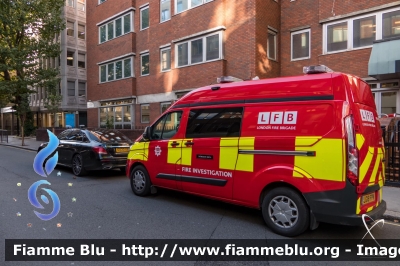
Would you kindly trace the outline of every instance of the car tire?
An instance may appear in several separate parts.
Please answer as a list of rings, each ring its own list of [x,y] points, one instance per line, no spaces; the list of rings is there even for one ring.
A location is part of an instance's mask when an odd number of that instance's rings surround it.
[[[150,194],[151,190],[151,183],[148,172],[147,171],[144,166],[138,165],[131,172],[130,176],[131,188],[134,194],[140,196],[146,196]]]
[[[262,213],[265,223],[275,232],[281,235],[291,237],[299,235],[305,231],[306,231],[309,225],[309,210],[308,206],[301,195],[291,188],[283,187],[278,187],[267,192],[264,197],[262,203]]]
[[[79,154],[77,154],[73,156],[72,161],[72,170],[74,175],[78,176],[82,176],[86,174],[86,172],[84,168],[83,159],[81,155]]]

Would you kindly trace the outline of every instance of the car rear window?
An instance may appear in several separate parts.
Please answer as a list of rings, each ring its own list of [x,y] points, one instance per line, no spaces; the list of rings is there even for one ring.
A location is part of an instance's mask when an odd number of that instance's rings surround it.
[[[108,142],[112,143],[119,142],[126,142],[131,143],[132,141],[122,133],[116,130],[108,129],[110,130],[99,129],[97,130],[92,130],[88,131],[88,134],[90,138],[96,141],[101,142]]]

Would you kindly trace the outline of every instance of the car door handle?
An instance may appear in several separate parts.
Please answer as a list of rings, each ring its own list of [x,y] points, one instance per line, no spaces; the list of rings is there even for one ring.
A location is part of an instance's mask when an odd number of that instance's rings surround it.
[[[193,146],[194,144],[194,142],[190,141],[185,142],[185,145],[188,146]]]
[[[179,143],[175,141],[173,141],[170,145],[173,147],[179,146]]]

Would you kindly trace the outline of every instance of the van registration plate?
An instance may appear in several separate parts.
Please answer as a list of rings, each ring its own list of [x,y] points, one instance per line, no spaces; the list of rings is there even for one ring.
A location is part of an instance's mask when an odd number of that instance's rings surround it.
[[[362,196],[362,204],[364,205],[375,201],[375,192],[371,193],[370,193]]]
[[[129,148],[117,148],[114,150],[118,153],[124,153],[129,152]]]

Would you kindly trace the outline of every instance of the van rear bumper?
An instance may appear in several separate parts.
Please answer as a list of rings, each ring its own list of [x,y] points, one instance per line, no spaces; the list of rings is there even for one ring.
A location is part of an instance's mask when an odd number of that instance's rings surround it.
[[[362,215],[353,214],[347,215],[331,215],[324,213],[313,213],[315,216],[316,220],[320,222],[324,222],[334,224],[357,226],[363,225]],[[386,210],[386,203],[383,199],[382,202],[375,209],[365,214],[367,215],[374,220],[381,219]],[[366,221],[368,223],[373,221]]]
[[[356,189],[348,180],[345,187],[341,190],[325,191],[309,193],[303,194],[309,206],[312,213],[315,217],[316,221],[336,224],[358,226],[363,224],[362,215],[356,213],[357,196]],[[366,214],[374,220],[381,218],[386,210],[386,202],[382,200],[382,202],[375,208]],[[378,185],[376,189],[380,189]]]

